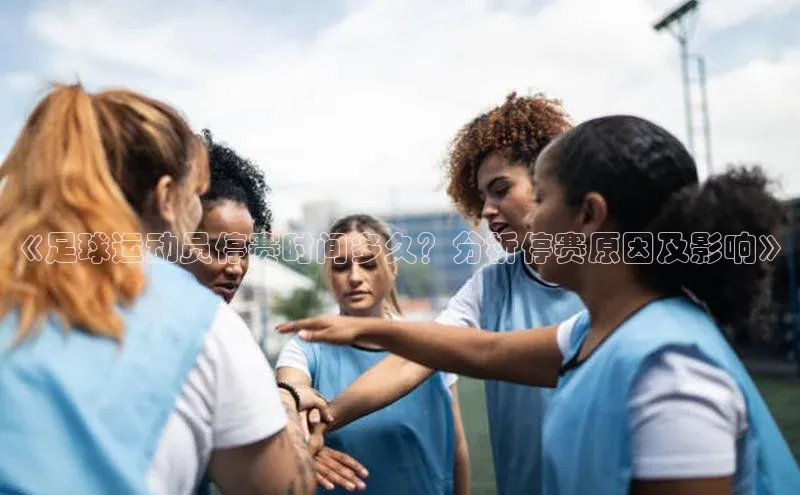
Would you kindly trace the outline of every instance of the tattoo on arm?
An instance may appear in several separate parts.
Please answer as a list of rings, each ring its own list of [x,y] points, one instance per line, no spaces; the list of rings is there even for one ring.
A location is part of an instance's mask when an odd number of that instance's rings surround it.
[[[284,439],[284,448],[290,450],[293,454],[297,470],[293,480],[287,489],[284,495],[309,495],[315,493],[314,489],[309,490],[309,486],[315,487],[315,474],[313,466],[313,461],[306,445],[305,438],[300,422],[301,418],[293,406],[282,400],[283,405],[289,420],[288,419],[287,430],[291,439]]]

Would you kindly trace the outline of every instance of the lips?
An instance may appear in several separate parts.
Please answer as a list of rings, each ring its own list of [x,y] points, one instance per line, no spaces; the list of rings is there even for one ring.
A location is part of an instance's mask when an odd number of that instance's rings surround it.
[[[494,233],[499,234],[509,228],[509,224],[502,222],[492,222],[489,226],[490,230]]]
[[[230,300],[234,295],[241,283],[233,282],[225,282],[213,285],[213,291],[224,297],[226,300]]]
[[[346,297],[357,297],[369,295],[370,293],[366,291],[350,291],[345,294]]]

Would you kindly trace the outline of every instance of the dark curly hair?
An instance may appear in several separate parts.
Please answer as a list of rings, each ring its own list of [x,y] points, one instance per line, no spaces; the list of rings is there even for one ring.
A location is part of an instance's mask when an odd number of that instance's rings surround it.
[[[447,192],[455,206],[466,219],[477,224],[480,220],[483,203],[477,187],[477,171],[484,159],[492,153],[500,153],[511,162],[532,168],[539,153],[554,137],[571,128],[571,123],[559,100],[550,99],[541,94],[525,97],[519,96],[514,92],[507,96],[505,103],[477,117],[461,129],[453,139],[445,166],[448,182]]]
[[[211,131],[203,128],[202,134],[205,140],[209,156],[210,180],[210,188],[201,198],[205,208],[217,200],[231,200],[246,206],[254,221],[254,233],[271,232],[272,213],[267,200],[267,194],[271,191],[266,183],[263,172],[252,162],[239,156],[235,151],[224,145],[214,141]]]
[[[770,183],[759,166],[734,166],[699,185],[695,162],[681,142],[666,130],[649,121],[634,116],[609,116],[588,121],[567,132],[555,140],[546,155],[558,181],[565,186],[565,201],[577,206],[588,192],[600,193],[607,203],[609,219],[620,232],[648,232],[653,234],[655,253],[660,249],[659,233],[680,233],[688,243],[694,233],[720,234],[721,240],[747,232],[759,240],[776,233],[785,216],[785,206],[769,191]],[[688,262],[666,263],[656,262],[640,266],[643,280],[668,293],[677,293],[685,290],[704,303],[720,325],[733,330],[737,338],[754,330],[760,303],[766,300],[764,292],[770,289],[773,265],[756,257],[751,264],[723,255],[724,243],[712,262],[688,258]]]

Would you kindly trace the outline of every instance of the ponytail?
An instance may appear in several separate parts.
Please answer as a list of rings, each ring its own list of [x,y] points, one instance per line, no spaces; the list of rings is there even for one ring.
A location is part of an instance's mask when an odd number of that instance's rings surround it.
[[[120,90],[90,95],[78,84],[56,86],[33,110],[0,170],[0,222],[3,238],[0,242],[0,317],[15,309],[19,314],[17,341],[29,334],[37,322],[51,312],[67,324],[91,333],[121,340],[123,336],[123,321],[116,311],[118,305],[130,305],[145,287],[145,278],[140,262],[143,254],[143,238],[119,237],[120,233],[146,235],[137,207],[119,185],[144,194],[152,189],[159,176],[169,173],[177,178],[190,166],[187,150],[198,140],[183,121],[166,105],[131,92]],[[46,254],[44,259],[37,259],[24,249],[37,237],[41,243],[36,251]],[[62,239],[57,245],[51,242],[57,237]],[[125,263],[120,263],[120,256],[125,256]]]
[[[702,302],[721,326],[731,329],[738,340],[758,326],[757,316],[762,304],[767,301],[771,287],[773,267],[772,263],[759,259],[763,251],[761,240],[775,235],[785,213],[784,208],[780,201],[768,191],[769,183],[760,167],[738,167],[731,168],[724,173],[710,177],[704,184],[687,186],[675,193],[663,209],[646,230],[652,232],[657,240],[658,233],[681,233],[683,240],[691,244],[694,233],[719,234],[719,242],[712,250],[710,263],[696,257],[687,263],[654,263],[653,280],[658,281],[667,290],[685,290]],[[748,235],[737,239],[753,242],[751,259],[739,259],[734,241],[742,234]]]
[[[652,233],[653,253],[663,253],[667,248],[684,250],[683,260],[665,259],[656,254],[648,264],[636,265],[647,284],[663,292],[672,294],[687,292],[704,304],[720,326],[732,329],[738,338],[751,328],[760,302],[765,300],[771,282],[772,266],[758,258],[763,254],[762,241],[775,234],[783,218],[784,207],[769,191],[769,183],[760,167],[734,167],[699,184],[695,161],[681,142],[664,128],[639,117],[627,115],[613,115],[589,120],[557,137],[545,153],[556,178],[564,187],[564,199],[569,206],[580,206],[589,192],[599,194],[605,199],[609,222],[621,233]],[[742,234],[754,245],[749,246],[757,256],[742,261],[724,245]],[[708,233],[711,251],[709,259],[701,259],[695,245],[704,234]],[[687,259],[687,252],[697,258]]]

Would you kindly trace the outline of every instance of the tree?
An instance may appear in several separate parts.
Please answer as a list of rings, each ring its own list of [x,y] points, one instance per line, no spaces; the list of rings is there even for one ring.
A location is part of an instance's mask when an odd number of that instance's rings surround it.
[[[272,312],[291,320],[295,320],[317,315],[323,311],[325,304],[322,296],[323,288],[323,265],[315,261],[306,263],[281,261],[287,266],[311,279],[313,283],[312,287],[295,289],[287,298],[277,296],[273,305]]]
[[[282,316],[288,320],[297,320],[320,314],[324,308],[324,303],[317,286],[306,289],[305,288],[295,289],[289,297],[284,298],[277,296],[271,312]]]
[[[420,262],[416,263],[410,263],[405,261],[401,261],[398,267],[398,278],[397,283],[399,292],[410,297],[427,297],[431,294],[433,286],[429,268],[426,264]]]

